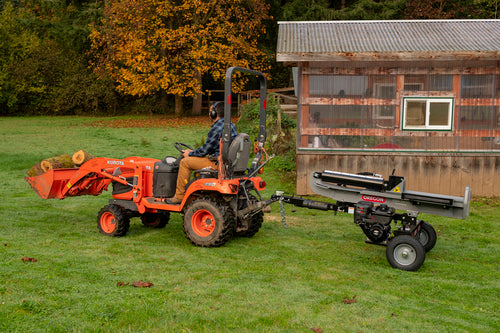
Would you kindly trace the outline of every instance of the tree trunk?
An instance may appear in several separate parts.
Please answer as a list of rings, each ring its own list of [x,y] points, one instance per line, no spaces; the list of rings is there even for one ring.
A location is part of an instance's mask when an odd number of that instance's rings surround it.
[[[93,155],[83,150],[78,150],[80,151],[75,152],[72,157],[72,160],[75,165],[75,166],[79,166],[92,159],[96,157]]]
[[[73,168],[74,164],[71,157],[67,154],[63,154],[63,155],[42,160],[40,163],[43,170],[45,172],[51,169],[69,168]]]
[[[202,111],[202,93],[196,93],[193,99],[193,102],[192,115],[201,115]],[[199,87],[202,87],[202,84],[201,79],[202,81],[201,73],[198,72],[200,71],[195,71],[194,79],[196,80]]]
[[[27,175],[30,177],[33,177],[38,176],[44,173],[44,171],[41,167],[41,163],[36,163],[32,168],[27,171]]]
[[[182,96],[178,95],[175,95],[175,114],[176,116],[180,116],[182,113],[183,109],[182,100]]]
[[[161,112],[166,113],[164,114],[168,113],[168,95],[165,90],[161,90],[160,93],[160,106]]]

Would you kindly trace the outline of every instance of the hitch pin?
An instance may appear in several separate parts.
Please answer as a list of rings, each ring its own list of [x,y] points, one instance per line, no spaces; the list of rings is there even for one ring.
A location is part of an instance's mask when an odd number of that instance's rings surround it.
[[[276,191],[276,194],[279,198],[279,207],[282,223],[284,228],[287,228],[285,213],[285,206],[283,200],[283,196],[284,192],[282,191]]]

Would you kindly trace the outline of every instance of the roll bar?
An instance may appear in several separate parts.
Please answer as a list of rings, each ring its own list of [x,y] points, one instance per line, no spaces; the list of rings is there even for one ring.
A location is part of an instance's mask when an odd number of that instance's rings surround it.
[[[237,71],[259,76],[260,92],[260,113],[259,134],[258,139],[259,145],[263,147],[266,139],[266,123],[267,93],[267,83],[264,74],[258,71],[243,68],[235,66],[227,69],[225,77],[225,92],[224,115],[224,128],[222,138],[222,149],[221,153],[223,162],[227,163],[229,147],[232,139],[231,136],[231,116],[232,94],[232,79],[233,73]]]

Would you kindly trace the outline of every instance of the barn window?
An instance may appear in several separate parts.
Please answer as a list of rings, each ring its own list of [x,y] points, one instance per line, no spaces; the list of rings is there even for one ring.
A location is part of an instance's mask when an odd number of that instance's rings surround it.
[[[403,98],[403,130],[451,130],[452,128],[453,98],[437,98],[413,97],[411,98]]]
[[[461,98],[490,98],[494,96],[494,79],[493,75],[464,75],[461,79]]]
[[[328,76],[310,75],[309,79],[310,81],[310,89],[309,94],[312,96],[334,96],[339,98],[350,97],[360,97],[365,95],[367,84],[367,76],[350,76],[342,75]]]

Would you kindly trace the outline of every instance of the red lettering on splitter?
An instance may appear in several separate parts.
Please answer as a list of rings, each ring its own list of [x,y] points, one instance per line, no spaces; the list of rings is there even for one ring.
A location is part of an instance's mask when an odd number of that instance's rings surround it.
[[[385,202],[385,198],[381,197],[374,196],[368,195],[362,195],[362,199],[365,201],[367,201],[379,203],[383,203]]]

